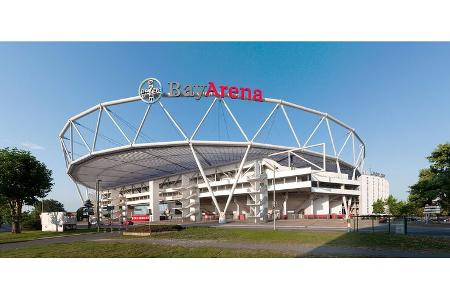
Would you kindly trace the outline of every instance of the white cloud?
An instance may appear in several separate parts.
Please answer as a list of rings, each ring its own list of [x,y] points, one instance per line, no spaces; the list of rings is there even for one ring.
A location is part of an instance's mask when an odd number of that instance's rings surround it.
[[[42,146],[31,142],[25,142],[21,143],[22,146],[30,150],[44,150],[46,149]]]

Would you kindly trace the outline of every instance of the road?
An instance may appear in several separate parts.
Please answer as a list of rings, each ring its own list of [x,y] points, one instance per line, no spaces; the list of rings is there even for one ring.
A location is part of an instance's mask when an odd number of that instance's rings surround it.
[[[284,225],[280,224],[275,226],[277,230],[306,230],[329,231],[339,231],[343,232],[347,231],[347,228],[342,226],[334,226],[312,225]],[[259,229],[273,229],[273,223],[256,224],[246,223],[248,224],[230,223],[226,224],[207,225],[210,227],[221,228],[236,228]]]

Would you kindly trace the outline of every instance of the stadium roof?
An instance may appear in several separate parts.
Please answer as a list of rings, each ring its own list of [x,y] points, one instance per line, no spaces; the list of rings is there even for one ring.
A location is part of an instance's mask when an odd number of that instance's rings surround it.
[[[273,106],[269,114],[265,116],[257,113],[249,114],[256,119],[262,116],[259,129],[252,137],[242,129],[238,120],[230,108],[232,101],[228,102],[221,98],[214,98],[208,109],[200,120],[192,118],[192,122],[197,125],[191,135],[186,132],[162,102],[146,105],[145,113],[139,124],[132,128],[132,133],[128,134],[119,119],[109,107],[115,106],[120,108],[122,104],[137,102],[142,104],[140,96],[101,103],[69,119],[60,134],[61,147],[63,151],[68,173],[74,181],[87,187],[94,188],[98,179],[102,180],[102,188],[113,188],[154,179],[236,163],[241,163],[268,156],[283,165],[288,165],[287,151],[292,154],[291,164],[296,167],[311,167],[317,170],[347,173],[352,177],[358,174],[365,156],[365,145],[353,128],[326,113],[311,109],[283,100],[264,98],[264,102]],[[244,141],[216,141],[196,139],[196,135],[213,107],[218,103],[223,104],[232,122],[237,126],[244,137]],[[157,105],[183,139],[174,139],[164,142],[139,143],[137,139],[145,123],[156,120],[147,118],[151,107]],[[295,147],[271,143],[269,144],[256,142],[255,138],[268,123],[277,109],[281,111],[288,131],[295,137]],[[287,112],[287,108],[305,113],[319,117],[319,122],[314,127],[308,138],[304,138],[301,145],[295,129]],[[97,139],[107,138],[108,132],[102,132],[100,124],[105,117],[114,123],[113,129],[119,133],[125,142],[119,145],[100,150],[96,147]],[[310,145],[310,141],[320,126],[325,127],[331,145],[327,149],[332,149],[332,153],[326,153],[325,141]],[[98,112],[95,123],[89,131],[93,132],[91,141],[81,130],[81,120],[90,115],[95,116],[94,112]],[[338,145],[336,141],[336,132],[333,136],[331,122],[346,132],[342,135],[345,141]],[[77,142],[86,152],[75,157],[74,146]],[[345,147],[353,152],[345,162],[341,153]],[[312,147],[322,147],[322,152],[312,151]],[[162,124],[155,123],[156,128]],[[163,97],[171,98],[170,94]],[[75,140],[78,135],[79,141]]]
[[[94,188],[97,179],[101,178],[103,188],[115,188],[127,185],[179,174],[199,171],[188,141],[138,145],[114,148],[81,158],[70,165],[68,172],[74,180],[90,188]],[[236,163],[240,163],[247,149],[247,143],[233,143],[199,141],[191,143],[195,146],[195,151],[202,167],[206,169]],[[246,161],[250,161],[278,153],[290,148],[275,145],[253,144],[249,151]],[[316,165],[322,165],[322,155],[311,151],[303,151],[302,156]],[[309,163],[292,155],[291,165],[297,167],[312,167]],[[335,158],[327,156],[327,171],[337,171]],[[287,155],[278,154],[270,158],[283,165],[287,165]],[[340,160],[341,173],[352,174],[352,166]]]

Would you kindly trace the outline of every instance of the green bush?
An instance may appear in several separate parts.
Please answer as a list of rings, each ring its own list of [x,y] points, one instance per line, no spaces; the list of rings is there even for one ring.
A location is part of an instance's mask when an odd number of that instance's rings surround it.
[[[40,230],[42,229],[40,217],[33,211],[31,212],[23,212],[22,217],[22,225],[23,229],[30,230]]]

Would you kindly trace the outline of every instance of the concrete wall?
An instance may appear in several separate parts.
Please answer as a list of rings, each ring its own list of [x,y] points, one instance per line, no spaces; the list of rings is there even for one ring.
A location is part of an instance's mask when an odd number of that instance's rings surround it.
[[[310,205],[310,203],[309,196],[296,193],[289,193],[288,195],[287,208],[286,206],[287,211],[295,211],[295,213],[297,213],[306,210],[304,209]]]
[[[333,214],[342,214],[342,200],[330,200],[330,213]]]
[[[59,232],[63,232],[64,226],[63,227],[64,221],[64,212],[50,212],[48,213],[43,213],[39,216],[41,217],[42,231]]]
[[[152,212],[152,221],[159,221],[160,219],[159,198],[159,183],[156,181],[150,181],[149,183],[150,203],[150,208]]]
[[[327,195],[320,196],[316,195],[312,195],[311,197],[313,200],[313,214],[316,215],[328,215],[329,213],[329,196]]]

